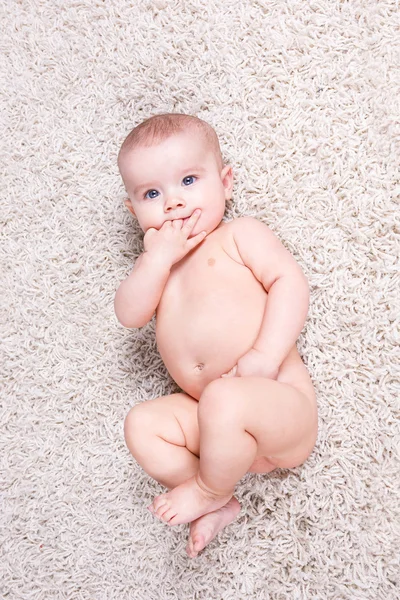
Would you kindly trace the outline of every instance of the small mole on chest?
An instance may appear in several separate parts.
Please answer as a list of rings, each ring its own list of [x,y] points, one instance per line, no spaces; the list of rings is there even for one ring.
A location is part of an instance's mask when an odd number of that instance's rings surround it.
[[[208,264],[209,266],[213,266],[215,263],[216,262],[214,258],[209,258],[208,260]]]

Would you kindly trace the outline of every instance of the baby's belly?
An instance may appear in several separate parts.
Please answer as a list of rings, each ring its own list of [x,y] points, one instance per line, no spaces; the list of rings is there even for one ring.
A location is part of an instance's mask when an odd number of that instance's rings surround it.
[[[230,370],[236,363],[238,359],[254,345],[260,330],[268,297],[263,286],[245,266],[234,263],[228,270],[220,271],[216,269],[206,277],[197,276],[183,285],[177,277],[164,292],[162,300],[157,310],[156,335],[158,350],[171,376],[181,389],[198,400],[207,384]],[[227,257],[227,261],[235,262]]]
[[[198,400],[208,384],[233,368],[239,358],[254,346],[260,331],[269,296],[262,285],[240,259],[233,243],[229,243],[229,227],[227,226],[210,235],[192,254],[173,267],[156,312],[156,339],[159,352],[171,376],[184,392]],[[315,398],[315,394],[309,374],[294,344],[288,355],[280,366],[277,381],[292,385],[310,397]]]

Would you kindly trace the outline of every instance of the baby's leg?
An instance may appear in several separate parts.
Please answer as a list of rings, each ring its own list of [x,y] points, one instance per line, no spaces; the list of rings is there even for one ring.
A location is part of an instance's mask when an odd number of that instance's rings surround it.
[[[182,393],[177,393],[143,402],[133,407],[126,417],[124,429],[126,443],[131,453],[143,469],[152,477],[167,488],[171,489],[184,482],[197,472],[199,461],[199,433],[197,421],[198,402],[186,394]]]
[[[232,377],[217,380],[208,385],[200,399],[198,415],[200,435],[200,457],[198,480],[205,488],[217,494],[226,494],[233,491],[235,485],[249,469],[257,457],[264,457],[270,463],[279,468],[294,468],[305,462],[314,447],[317,436],[317,408],[313,392],[308,398],[302,391],[288,384],[260,377]]]
[[[143,402],[132,408],[125,421],[125,437],[128,448],[137,461],[148,474],[169,489],[173,489],[197,474],[199,463],[199,432],[197,415],[198,402],[183,392]],[[222,508],[193,520],[190,524],[190,533],[186,550],[189,556],[193,558],[228,524],[235,519],[240,510],[240,504],[233,496]]]
[[[293,468],[303,463],[312,451],[317,437],[317,411],[314,397],[307,397],[303,392],[288,384],[260,377],[232,377],[214,380],[205,389],[199,400],[200,457],[199,472],[190,480],[155,499],[151,508],[152,512],[170,525],[188,522],[225,504],[232,495],[235,485],[249,469],[257,457],[264,456],[271,464],[281,468]]]

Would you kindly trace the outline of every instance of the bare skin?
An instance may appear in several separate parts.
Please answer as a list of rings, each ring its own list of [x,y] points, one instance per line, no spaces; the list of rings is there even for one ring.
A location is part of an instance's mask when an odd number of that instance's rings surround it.
[[[211,542],[221,530],[234,520],[240,511],[241,506],[235,497],[232,497],[226,505],[215,511],[208,513],[197,519],[193,520],[190,524],[189,538],[186,550],[189,557],[193,558]]]
[[[168,493],[157,496],[148,508],[154,516],[169,525],[191,523],[187,554],[193,557],[237,516],[241,506],[233,496],[235,486],[246,472],[268,473],[277,468],[294,468],[305,461],[313,449],[317,433],[317,410],[313,384],[294,344],[304,323],[303,281],[294,260],[266,227],[238,219],[229,223],[221,222],[226,198],[230,199],[232,187],[231,171],[227,168],[222,169],[220,183],[211,178],[201,189],[207,193],[186,190],[204,177],[186,178],[184,187],[177,179],[183,169],[174,171],[174,163],[182,165],[195,147],[192,137],[175,139],[173,146],[163,145],[158,156],[157,147],[141,149],[132,164],[127,161],[124,168],[131,178],[127,186],[132,190],[141,179],[153,181],[150,170],[157,172],[157,188],[149,204],[143,205],[136,199],[126,204],[134,215],[136,210],[142,228],[150,233],[144,241],[147,252],[174,261],[157,307],[156,334],[158,350],[171,376],[185,393],[167,396],[142,403],[131,410],[125,423],[126,442],[132,454],[147,473],[170,489]],[[204,164],[204,172],[214,172],[210,162]],[[289,285],[291,276],[294,283],[299,282],[299,292]],[[201,162],[203,153],[191,157],[192,162]],[[193,240],[191,250],[185,250],[185,240]],[[206,237],[193,242],[203,229]],[[274,358],[278,351],[283,353],[283,361]],[[165,166],[166,151],[170,159]]]
[[[262,320],[266,297],[265,292],[256,280],[247,279],[248,271],[241,273],[233,246],[229,244],[229,224],[225,224],[213,234],[214,238],[201,245],[191,259],[192,269],[185,271],[188,263],[182,260],[172,271],[157,312],[157,337],[158,347],[165,364],[177,383],[199,402],[199,411],[204,405],[203,393],[207,390],[209,395],[211,384],[218,381],[222,384],[230,384],[230,408],[232,408],[232,394],[241,393],[235,383],[243,382],[245,378],[236,376],[235,364],[251,345],[248,340],[250,336],[254,338],[252,318],[257,317]],[[271,468],[291,468],[299,464],[297,455],[303,463],[310,451],[310,439],[315,437],[315,397],[310,379],[294,345],[286,360],[279,367],[275,381],[292,385],[291,392],[284,387],[276,391],[273,419],[279,421],[279,408],[285,400],[293,403],[292,413],[287,415],[287,428],[292,428],[294,437],[299,415],[304,409],[304,403],[308,404],[311,430],[305,433],[302,441],[293,438],[292,457],[287,455],[286,446],[279,455],[279,448],[268,447],[266,422],[270,417],[266,414],[262,431],[256,437],[254,429],[265,407],[265,397],[269,395],[269,379],[247,378],[248,388],[245,393],[246,398],[254,398],[254,406],[247,400],[247,413],[239,409],[242,422],[247,418],[250,424],[245,430],[252,433],[242,436],[242,445],[238,443],[240,428],[236,432],[231,421],[226,428],[226,414],[221,410],[221,420],[215,432],[215,445],[209,435],[210,459],[206,459],[203,450],[201,454],[199,473],[170,491],[155,498],[151,506],[154,515],[170,525],[174,525],[194,521],[205,514],[218,510],[231,499],[235,485],[246,472],[251,472],[257,459],[267,460],[265,472],[270,472]],[[211,293],[215,296],[218,285],[219,273],[203,276],[200,261],[204,264],[211,251],[215,261],[220,261],[225,275],[232,270],[232,280],[238,283],[237,293],[232,293],[232,306],[221,300],[224,311],[218,311],[218,318],[208,320],[219,332],[227,314],[229,318],[222,337],[230,343],[225,353],[216,352],[220,343],[210,344],[211,333],[204,339],[204,322],[201,318],[197,329],[196,316],[191,313],[198,307],[195,299],[183,297],[181,302],[182,290],[179,283],[183,278],[189,290],[196,285],[189,273],[197,273],[197,289],[202,285],[205,290],[204,297]],[[201,347],[203,338],[207,346],[201,353],[194,352],[202,357],[200,371],[196,362],[190,373],[189,364],[192,349],[179,344],[178,322],[184,331],[189,331],[189,338],[197,340],[196,348]],[[229,482],[217,483],[227,469],[226,463],[219,469],[214,468],[219,446],[230,444],[237,451],[229,465],[229,472],[234,474]],[[224,387],[219,386],[217,396],[207,403],[215,424],[215,407],[220,399],[224,400]],[[233,315],[234,311],[243,309],[243,302],[238,302],[239,288],[246,291],[246,299],[249,303],[248,309],[241,312],[240,318]],[[231,431],[234,439],[222,441],[222,432]],[[171,339],[175,340],[177,355],[171,354]],[[210,424],[205,415],[203,428],[205,434]],[[231,320],[238,323],[234,335],[230,326]],[[260,315],[254,309],[260,299]],[[225,359],[228,353],[230,362],[228,371]],[[224,252],[218,252],[217,244],[221,244]],[[296,389],[296,399],[292,399],[290,395]],[[255,423],[251,422],[251,415],[256,415]],[[220,377],[228,372],[230,376],[224,379]],[[240,463],[240,468],[235,470],[233,466]],[[251,448],[247,448],[250,436]],[[176,326],[171,325],[176,317]],[[163,317],[168,313],[168,321]]]
[[[305,461],[314,446],[316,437],[316,412],[314,404],[309,398],[288,385],[257,377],[232,377],[225,380],[219,379],[208,386],[199,400],[198,419],[201,436],[199,469],[197,473],[167,493],[157,496],[149,508],[154,515],[170,525],[190,522],[225,505],[232,497],[236,483],[251,469],[260,453],[277,468],[294,468]],[[284,424],[276,426],[282,414],[285,419]],[[227,412],[228,406],[232,412]]]
[[[217,495],[202,487],[198,477],[196,475],[175,488],[169,493],[158,496],[148,508],[154,514],[170,525],[185,523],[191,522],[205,514],[216,511],[226,505],[233,496],[233,489],[226,494]]]

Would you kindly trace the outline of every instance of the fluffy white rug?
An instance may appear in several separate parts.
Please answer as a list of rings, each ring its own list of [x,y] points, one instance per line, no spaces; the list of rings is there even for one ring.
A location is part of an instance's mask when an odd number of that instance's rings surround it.
[[[399,152],[400,44],[397,0],[247,0],[143,0],[139,2],[88,0],[20,0],[1,7],[1,332],[2,349],[1,436],[1,597],[9,599],[183,600],[294,599],[317,600],[398,599],[399,488],[398,427],[399,364]],[[124,190],[115,165],[118,149],[128,131],[145,117],[165,111],[193,113],[213,124],[220,137],[225,159],[235,166],[235,193],[224,218],[252,215],[270,226],[303,267],[311,286],[311,311],[298,345],[318,390],[320,435],[314,453],[303,467],[264,475],[247,475],[236,488],[243,511],[194,561],[185,556],[188,525],[170,528],[155,520],[145,508],[163,488],[149,478],[131,458],[123,440],[123,420],[131,405],[178,390],[156,352],[153,321],[140,331],[123,330],[113,314],[114,292],[142,249],[142,234],[123,205]]]

